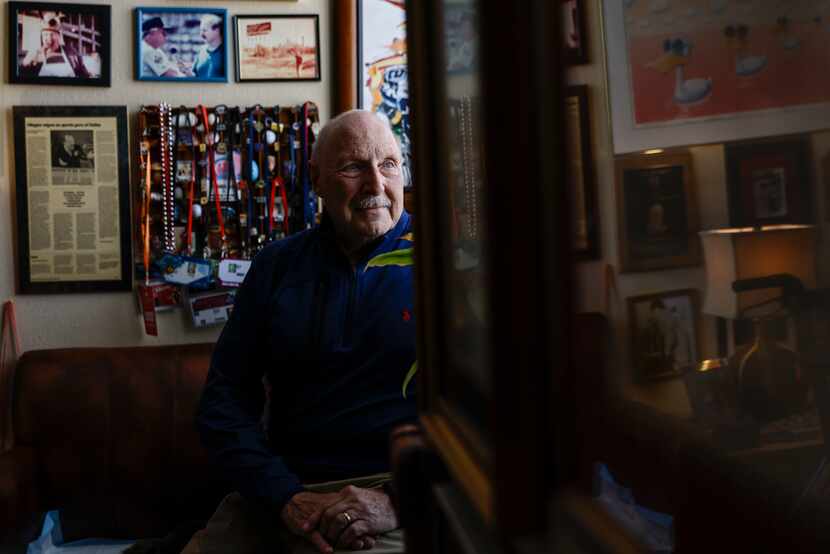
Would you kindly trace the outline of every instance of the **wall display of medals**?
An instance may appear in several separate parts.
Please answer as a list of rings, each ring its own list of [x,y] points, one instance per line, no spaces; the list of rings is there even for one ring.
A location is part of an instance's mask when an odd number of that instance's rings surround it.
[[[309,163],[312,147],[320,128],[317,105],[308,102],[290,107],[171,106],[165,103],[142,107],[138,115],[139,164],[135,190],[137,251],[136,264],[140,298],[147,334],[157,335],[155,311],[186,304],[196,327],[224,323],[232,307],[236,288],[240,285],[255,254],[271,242],[319,224],[319,202],[312,189]]]

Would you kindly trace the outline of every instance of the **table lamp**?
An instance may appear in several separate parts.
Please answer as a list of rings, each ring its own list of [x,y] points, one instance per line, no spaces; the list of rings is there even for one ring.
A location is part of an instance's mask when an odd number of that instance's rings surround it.
[[[769,330],[770,313],[758,313],[758,307],[769,307],[779,298],[785,305],[788,299],[816,286],[816,231],[813,225],[774,225],[759,227],[720,229],[700,232],[706,268],[707,282],[703,312],[727,319],[752,318],[755,336],[752,344],[735,350],[728,363],[740,411],[761,422],[784,417],[798,408],[806,394],[806,385],[803,381],[796,353],[776,343]]]

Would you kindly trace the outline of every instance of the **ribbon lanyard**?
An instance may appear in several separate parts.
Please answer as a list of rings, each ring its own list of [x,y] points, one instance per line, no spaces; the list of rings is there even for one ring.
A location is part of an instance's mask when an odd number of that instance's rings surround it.
[[[239,227],[239,239],[243,257],[247,247],[247,229],[248,217],[242,195],[247,194],[247,187],[245,179],[245,173],[242,158],[242,149],[244,140],[242,112],[238,107],[231,110],[233,116],[232,120],[231,149],[232,168],[236,187],[234,203],[238,211],[237,219]]]
[[[260,158],[264,158],[264,167],[260,168],[263,172],[264,190],[264,196],[265,204],[264,209],[265,223],[264,228],[267,238],[271,237],[272,230],[273,200],[269,204],[269,199],[273,199],[274,188],[271,179],[271,174],[270,153],[268,150],[270,134],[273,133],[273,121],[270,117],[266,117],[265,122],[265,126],[261,136],[260,147],[263,153]]]
[[[197,109],[201,110],[205,132],[205,140],[207,145],[208,157],[209,173],[212,185],[217,214],[217,218],[220,230],[221,250],[224,256],[225,250],[224,244],[226,239],[224,224],[221,207],[221,202],[215,168],[214,146],[214,138],[211,131],[207,110],[204,105],[199,105]]]
[[[151,167],[151,153],[149,145],[146,140],[141,143],[142,155],[142,162],[145,166],[145,183],[143,235],[143,256],[145,275],[145,285],[149,284],[150,276],[150,269],[149,265],[150,261],[150,217],[151,195],[152,182]]]
[[[255,149],[257,153],[257,165],[258,171],[255,185],[257,210],[257,230],[258,232],[257,243],[261,245],[265,239],[264,237],[266,224],[265,220],[266,200],[265,196],[264,165],[264,126],[262,120],[262,111],[261,106],[257,105],[255,109],[256,113],[255,123],[254,121],[256,143],[255,144]]]
[[[302,168],[301,166],[303,189],[304,219],[306,228],[313,228],[315,224],[316,201],[312,192],[308,165],[309,161],[308,150],[309,146],[308,139],[308,103],[304,103],[302,111],[302,131],[301,135],[302,147]]]
[[[248,155],[247,159],[248,177],[248,209],[247,219],[250,239],[257,235],[254,208],[254,173],[253,169],[255,164],[254,159],[254,121],[253,108],[248,113]]]
[[[191,176],[188,188],[188,212],[186,238],[185,242],[186,248],[185,252],[189,255],[193,255],[195,246],[192,240],[192,231],[194,215],[195,188],[197,180],[197,147],[198,139],[196,129],[194,122],[198,119],[190,120],[192,113],[188,111],[187,115],[191,133]]]
[[[279,120],[280,112],[279,106],[275,106],[274,110],[277,120],[272,124],[272,129],[275,133],[274,149],[276,157],[275,164],[275,174],[273,178],[269,205],[272,212],[272,220],[274,224],[278,223],[278,211],[276,205],[276,191],[279,190],[282,207],[282,218],[283,236],[289,235],[288,218],[288,206],[287,197],[284,180],[281,174],[282,165],[281,150],[281,144],[283,125]]]
[[[295,115],[295,121],[289,126],[288,139],[289,154],[288,177],[291,192],[294,193],[296,190],[296,154],[295,150],[299,145],[296,132],[299,126],[298,122],[296,120],[296,112]]]

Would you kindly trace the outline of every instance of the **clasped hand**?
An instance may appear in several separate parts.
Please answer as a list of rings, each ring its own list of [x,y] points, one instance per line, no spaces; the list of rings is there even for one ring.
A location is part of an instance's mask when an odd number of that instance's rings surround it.
[[[354,550],[369,549],[375,545],[377,535],[393,530],[397,527],[397,520],[390,498],[380,489],[367,489],[349,485],[335,493],[325,493],[303,492],[294,495],[281,512],[282,520],[292,533],[305,537],[323,554],[331,553],[337,546],[344,546]]]

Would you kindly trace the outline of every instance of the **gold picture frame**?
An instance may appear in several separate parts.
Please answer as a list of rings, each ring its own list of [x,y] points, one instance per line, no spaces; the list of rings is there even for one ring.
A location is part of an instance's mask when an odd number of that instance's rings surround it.
[[[702,263],[700,242],[698,237],[699,223],[695,184],[690,154],[685,151],[668,153],[619,157],[615,162],[619,249],[621,272],[649,271],[699,265]]]
[[[681,375],[693,367],[699,358],[700,314],[699,292],[694,289],[681,289],[630,297],[627,300],[631,346],[631,360],[637,381],[646,381],[657,380]]]

